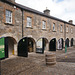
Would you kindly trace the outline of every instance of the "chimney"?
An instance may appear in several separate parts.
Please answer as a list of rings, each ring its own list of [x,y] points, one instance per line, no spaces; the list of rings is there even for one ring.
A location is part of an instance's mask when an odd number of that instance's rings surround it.
[[[69,23],[73,24],[73,20],[69,20]]]
[[[50,10],[48,8],[47,10],[47,6],[45,11],[44,9],[44,14],[51,16],[50,15]]]

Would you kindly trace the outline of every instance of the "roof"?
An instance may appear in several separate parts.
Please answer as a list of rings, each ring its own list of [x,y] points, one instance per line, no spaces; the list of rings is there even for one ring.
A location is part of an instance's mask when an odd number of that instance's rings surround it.
[[[13,2],[12,2],[8,0],[0,0],[6,2],[13,5],[22,9],[23,10],[24,10],[35,13],[36,14],[37,14],[50,18],[58,21],[63,22],[70,25],[75,25],[73,24],[72,24],[63,20],[60,19],[52,16],[47,15],[41,12],[30,8],[20,4]]]

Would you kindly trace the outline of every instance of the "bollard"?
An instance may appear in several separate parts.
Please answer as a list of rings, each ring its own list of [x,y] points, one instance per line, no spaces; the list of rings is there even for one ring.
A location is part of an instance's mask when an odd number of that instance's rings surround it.
[[[0,75],[1,75],[1,59],[0,61]]]
[[[65,54],[67,51],[67,45],[65,45]]]

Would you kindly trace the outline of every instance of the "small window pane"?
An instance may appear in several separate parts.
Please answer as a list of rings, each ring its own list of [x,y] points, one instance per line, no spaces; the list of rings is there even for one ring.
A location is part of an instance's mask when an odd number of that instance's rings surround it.
[[[31,27],[32,25],[32,19],[29,17],[27,17],[27,27]]]
[[[68,32],[68,26],[66,29],[66,32]]]
[[[71,34],[72,32],[72,27],[71,29]]]
[[[53,22],[53,31],[55,31],[55,24]]]
[[[12,12],[8,10],[6,10],[6,23],[12,23]]]
[[[42,21],[43,25],[42,26],[43,29],[46,29],[46,22],[44,21]]]
[[[60,30],[61,28],[61,33],[62,31],[62,24]]]

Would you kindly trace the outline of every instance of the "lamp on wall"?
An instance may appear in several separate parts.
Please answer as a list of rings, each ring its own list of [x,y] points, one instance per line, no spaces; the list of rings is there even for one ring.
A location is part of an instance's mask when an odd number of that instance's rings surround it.
[[[14,6],[14,9],[16,9],[16,6]]]

